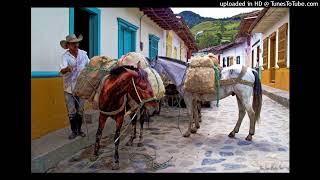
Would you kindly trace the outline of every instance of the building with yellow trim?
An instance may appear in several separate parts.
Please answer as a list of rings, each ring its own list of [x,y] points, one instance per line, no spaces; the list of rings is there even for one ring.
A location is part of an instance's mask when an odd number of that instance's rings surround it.
[[[289,36],[290,32],[289,12],[289,8],[264,8],[250,28],[252,33],[263,33],[262,52],[262,61],[259,63],[262,68],[261,75],[262,83],[268,86],[284,90],[289,91],[290,74],[290,70],[289,66],[290,62],[290,40]]]
[[[188,51],[193,48],[194,40],[190,38],[191,33],[182,20],[175,16],[170,8],[31,8],[31,72],[31,121],[32,119],[31,139],[37,139],[49,133],[69,126],[69,120],[67,115],[67,111],[64,99],[63,80],[58,71],[62,55],[65,51],[59,44],[60,40],[64,39],[69,34],[73,33],[77,35],[82,34],[84,38],[80,44],[80,49],[85,50],[90,58],[96,55],[104,55],[116,59],[129,52],[135,51],[143,54],[151,59],[157,56],[166,56],[168,52],[172,57],[186,61]],[[167,41],[166,32],[171,31],[171,35]],[[175,29],[183,30],[176,34]],[[162,16],[160,20],[156,18]]]
[[[185,46],[184,41],[172,30],[166,30],[168,31],[164,31],[163,37],[165,37],[164,43],[165,47],[166,57],[168,57],[181,60],[182,61],[187,62],[190,57],[188,59],[188,52],[189,50],[187,46]]]

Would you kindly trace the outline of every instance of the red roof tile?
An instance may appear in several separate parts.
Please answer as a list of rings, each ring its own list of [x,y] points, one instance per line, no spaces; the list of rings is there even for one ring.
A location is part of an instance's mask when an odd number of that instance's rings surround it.
[[[174,14],[170,8],[140,8],[140,10],[144,12],[147,16],[162,28],[166,30],[173,30],[184,42],[187,47],[191,50],[198,50],[195,40],[193,36],[193,35],[188,27],[182,17],[178,18],[177,19],[177,15]]]

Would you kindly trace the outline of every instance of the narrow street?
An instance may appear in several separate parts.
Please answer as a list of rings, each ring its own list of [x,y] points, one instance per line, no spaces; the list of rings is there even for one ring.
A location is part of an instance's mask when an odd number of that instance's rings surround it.
[[[129,135],[121,139],[119,151],[120,161],[120,170],[111,170],[114,146],[111,141],[114,137],[108,137],[102,140],[101,153],[100,157],[96,162],[92,162],[88,159],[92,153],[92,146],[82,150],[70,157],[60,162],[56,167],[49,170],[48,172],[98,172],[105,173],[110,172],[114,173],[121,172],[289,172],[289,110],[266,96],[263,96],[263,103],[260,122],[256,126],[256,131],[252,142],[245,141],[245,137],[249,134],[249,117],[246,115],[243,121],[239,132],[235,138],[229,138],[228,135],[235,125],[238,117],[238,109],[236,99],[233,95],[220,101],[220,107],[206,108],[202,108],[202,121],[196,134],[191,134],[190,138],[183,138],[178,128],[178,120],[179,110],[171,108],[163,108],[160,115],[152,117],[152,121],[149,126],[145,123],[143,147],[137,147],[138,135],[132,147],[123,145],[128,141]],[[179,126],[183,134],[187,126],[188,120],[186,109],[181,109],[180,114]],[[152,166],[152,158],[155,158],[154,163]],[[137,133],[139,133],[139,126],[137,126]],[[128,127],[128,132],[132,129]]]

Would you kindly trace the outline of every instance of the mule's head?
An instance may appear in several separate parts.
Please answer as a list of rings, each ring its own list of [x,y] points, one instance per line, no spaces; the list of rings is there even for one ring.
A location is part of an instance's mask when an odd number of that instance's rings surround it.
[[[135,71],[129,70],[128,71],[133,74],[135,86],[136,86],[137,92],[134,87],[134,85],[130,93],[131,97],[137,102],[140,103],[140,100],[138,96],[138,93],[142,101],[144,101],[150,99],[154,97],[153,91],[151,85],[148,80],[148,76],[147,72],[140,68]],[[148,101],[150,102],[146,102],[144,105],[147,109],[149,112],[153,110],[157,107],[157,103],[154,101]]]

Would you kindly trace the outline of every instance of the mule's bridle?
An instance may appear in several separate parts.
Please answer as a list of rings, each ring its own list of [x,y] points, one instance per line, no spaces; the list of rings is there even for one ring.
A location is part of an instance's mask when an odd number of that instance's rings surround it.
[[[140,103],[142,102],[142,101],[138,92],[133,78],[132,77],[132,82],[136,93],[139,99]]]
[[[145,100],[142,100],[139,94],[137,89],[133,78],[132,77],[132,82],[136,93],[139,99],[139,104],[129,95],[131,94],[127,94],[126,93],[124,97],[124,101],[120,108],[114,111],[108,112],[107,112],[100,110],[101,113],[107,115],[115,115],[119,113],[124,110],[125,106],[127,102],[127,95],[128,95],[129,101],[130,102],[128,102],[131,107],[131,109],[127,112],[131,112],[130,113],[137,109],[140,109],[145,103],[156,100],[158,99],[155,97],[150,98]]]
[[[159,100],[155,97],[154,97],[144,100],[141,99],[137,89],[134,81],[132,77],[132,82],[136,93],[139,99],[140,103],[138,104],[139,106],[140,109],[145,103],[152,101],[157,100]],[[130,94],[129,97],[130,98],[131,98]]]

